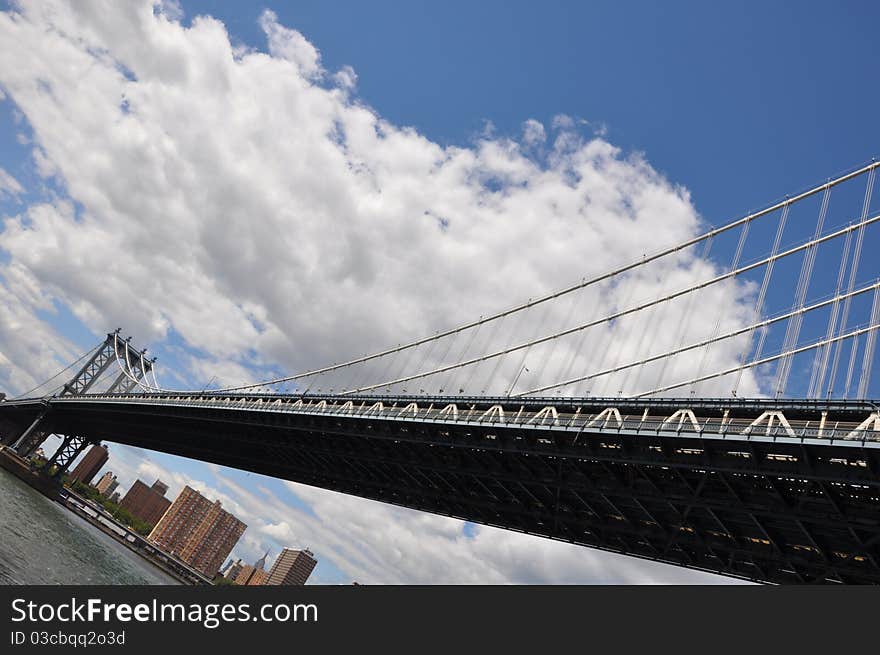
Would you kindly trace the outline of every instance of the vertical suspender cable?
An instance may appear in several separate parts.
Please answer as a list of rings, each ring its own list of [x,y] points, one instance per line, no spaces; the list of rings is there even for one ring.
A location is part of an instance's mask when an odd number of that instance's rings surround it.
[[[500,332],[501,329],[510,316],[504,316],[490,328],[490,331],[487,335],[485,346],[479,350],[483,352],[490,347],[494,340]],[[471,366],[470,371],[462,388],[466,389],[473,388],[472,385],[477,375],[477,373],[482,367],[484,360]]]
[[[391,379],[390,374],[396,363],[396,360],[399,355],[400,350],[387,356],[387,362],[381,376],[379,376],[378,381]],[[415,346],[416,349],[419,346]]]
[[[574,315],[576,309],[582,302],[584,295],[583,292],[571,298],[571,305],[564,319],[563,326],[567,326],[571,325],[571,320]],[[561,339],[555,339],[551,344],[551,348],[544,358],[544,363],[549,364],[552,360]],[[523,354],[518,365],[514,370],[514,375],[517,375],[525,365],[525,361],[530,348],[527,348]],[[545,323],[549,315],[549,310],[544,319]],[[534,333],[533,338],[537,336],[537,333]]]
[[[582,351],[587,340],[590,330],[587,329],[582,331],[578,344],[571,356],[563,374],[563,379],[568,378]],[[606,283],[602,282],[599,286],[595,301],[592,304],[592,310],[589,316],[589,323],[595,321],[599,314],[602,297]],[[585,297],[587,292],[584,291]]]
[[[665,302],[654,307],[654,311],[651,316],[651,320],[648,322],[651,328],[651,335],[648,341],[647,350],[648,354],[652,352],[655,341],[662,332],[658,327],[664,324],[666,314],[671,312],[674,307],[674,303]],[[634,389],[638,387],[641,382],[641,378],[648,364],[643,361],[637,368],[632,385]],[[661,367],[663,363],[662,358],[659,361]]]
[[[852,291],[855,284],[866,226],[862,223],[857,230],[856,238],[848,283],[848,291]],[[826,393],[826,397],[832,397],[842,344],[842,340],[838,340],[834,349],[834,355]],[[867,184],[861,217],[866,217],[869,210],[874,183],[876,169],[872,168],[869,172],[867,178]],[[847,298],[844,302],[840,323],[838,327],[838,334],[843,334],[846,328],[851,302],[851,298]]]
[[[398,372],[392,379],[396,379],[404,376],[406,371],[410,369],[410,365],[416,358],[419,350],[423,349],[422,361],[426,358],[436,341],[437,340],[432,340],[409,350],[409,352],[407,356],[401,358],[401,366]]]
[[[796,310],[803,308],[813,271],[819,245],[809,247],[805,252],[795,294],[795,301],[792,308]],[[783,395],[789,379],[793,358],[790,354],[781,359],[777,369],[775,392],[776,397]],[[803,319],[803,314],[797,313],[788,322],[782,350],[786,352],[792,349],[797,342]],[[828,208],[831,190],[827,188],[823,194],[813,239],[818,239],[822,232]]]
[[[623,345],[628,344],[632,339],[638,327],[638,322],[641,321],[648,327],[650,322],[649,319],[657,308],[657,305],[648,309],[631,315],[625,318],[632,324],[628,326],[626,338],[620,341],[621,345],[614,359],[614,366],[617,367],[617,363],[620,359],[623,349]],[[618,395],[624,395],[627,391],[627,385],[629,378],[630,370],[624,370],[623,374],[617,376],[618,378],[616,386]],[[642,339],[640,339],[635,351],[637,356],[638,351],[641,347],[641,343]],[[644,330],[641,336],[644,337]]]
[[[354,365],[355,373],[352,378],[352,389],[361,387],[366,385],[370,373],[372,362],[366,362],[359,365]]]
[[[764,275],[758,297],[756,301],[755,310],[756,317],[760,318],[775,263],[775,257],[779,249],[782,235],[790,209],[791,203],[786,203],[781,213],[773,245],[771,251],[770,260],[766,266]],[[744,364],[752,348],[754,331],[750,331],[744,348],[740,355],[739,360],[740,365]],[[761,350],[766,336],[766,328],[762,328],[754,359],[759,359]],[[744,373],[745,369],[740,367],[732,391],[732,395],[736,395]]]
[[[616,328],[616,322],[609,321],[598,327],[603,331],[596,335],[589,350],[586,365],[588,371],[593,367],[603,368],[609,356],[610,347],[613,342],[613,334]],[[608,288],[607,298],[612,307],[618,306],[614,300],[618,297],[623,285],[623,276],[619,276],[614,286]],[[575,388],[575,396],[603,395],[598,392],[598,385],[606,381],[602,380],[594,383],[593,389],[585,388],[591,383],[587,382],[583,389],[579,386]],[[601,311],[596,311],[594,315],[598,315]],[[628,297],[624,305],[628,305]],[[598,310],[598,302],[596,306]]]
[[[529,309],[520,314],[519,320],[512,322],[509,333],[507,338],[502,341],[498,341],[499,345],[503,343],[505,349],[516,341],[518,329],[528,322]],[[489,391],[502,364],[506,360],[506,356],[502,355],[496,359],[481,387],[481,393],[485,393]],[[552,304],[548,304],[547,311],[550,311]],[[501,332],[499,328],[499,337]]]
[[[508,320],[505,316],[499,321],[495,330],[494,338],[490,339],[486,346],[494,348],[495,343],[508,345],[512,340],[516,339],[516,331],[517,323],[515,319]],[[504,360],[504,354],[500,357],[496,357],[495,362],[487,364],[491,367],[480,388],[480,393],[485,395],[492,384],[499,367]],[[510,323],[510,331],[506,340],[503,338],[505,323]],[[530,312],[526,311],[519,315],[519,322],[523,322]],[[474,373],[476,376],[476,369],[481,368],[481,364],[475,367]]]
[[[622,335],[628,319],[635,320],[638,313],[625,317],[620,317],[614,321],[613,325],[609,325],[609,330],[606,336],[608,341],[607,346],[603,344],[603,366],[607,358],[609,364],[618,359],[625,340]],[[632,303],[636,291],[637,285],[628,278],[626,278],[627,287],[626,297],[621,307],[629,307]],[[608,389],[614,379],[610,376],[604,380],[603,389],[603,395],[608,396]],[[613,348],[614,355],[610,356]]]
[[[660,310],[661,306],[655,306],[645,311],[646,315],[643,321],[643,328],[641,334],[634,350],[635,357],[642,359],[646,356],[642,354],[645,340],[649,332],[653,334],[656,332],[656,323],[655,318]],[[621,388],[630,388],[630,377],[633,372],[636,376],[632,383],[632,388],[636,390],[639,380],[641,367],[637,367],[634,373],[632,368],[626,369],[623,380],[621,384]],[[650,342],[648,348],[650,350]]]
[[[831,344],[825,344],[816,350],[816,360],[818,364],[818,369],[815,376],[815,380],[808,394],[811,399],[821,397],[831,352]],[[843,287],[849,256],[850,248],[852,244],[852,232],[848,232],[842,250],[835,293],[835,297],[841,295]],[[835,332],[841,305],[839,299],[832,304],[832,306],[826,331],[825,340],[829,341]]]
[[[867,332],[867,337],[857,397],[863,399],[867,398],[876,344],[877,334],[877,327]],[[876,326],[880,320],[880,291],[875,289],[872,308],[870,325]]]
[[[458,337],[457,331],[448,338],[448,344],[441,357],[439,361],[445,364],[448,360],[448,357]],[[442,394],[444,391],[446,385],[443,383],[443,379],[439,378],[440,387],[438,385],[438,393]],[[424,382],[425,386],[427,386],[427,381]]]
[[[465,344],[464,348],[458,358],[458,361],[463,361],[466,356],[470,351],[480,331],[483,324],[481,323],[474,328],[469,340]],[[462,369],[453,369],[447,384],[450,388],[458,386],[459,392],[463,391],[464,385],[459,386],[460,379],[458,371],[462,370],[462,375],[466,375],[469,373]]]
[[[857,335],[851,339],[851,345],[849,361],[847,372],[846,380],[843,392],[843,398],[848,398],[851,385],[855,362],[858,351],[859,343],[859,336]]]
[[[690,316],[693,311],[693,307],[696,298],[702,290],[694,290],[690,293],[684,301],[685,305],[684,312],[678,324],[678,328],[673,344],[683,345],[686,336],[686,329],[690,322]],[[659,378],[661,387],[663,383],[662,380],[665,375],[670,361],[675,357],[674,355],[664,359],[662,363]],[[713,237],[709,237],[704,243],[704,247],[700,259],[707,259],[713,243]]]
[[[708,362],[709,353],[720,330],[721,323],[725,308],[721,307],[718,312],[718,315],[711,336],[711,340],[704,349],[701,358],[696,377],[701,377]],[[729,270],[734,271],[738,268],[740,259],[743,252],[746,239],[748,235],[749,229],[751,223],[745,223],[742,228],[735,253]],[[696,382],[691,389],[691,395],[694,395],[696,391]],[[722,303],[724,303],[724,294],[721,293]]]
[[[539,335],[542,328],[552,311],[552,304],[548,304],[543,314],[540,322],[536,322],[534,330],[531,331],[531,336],[528,340],[534,340]],[[514,377],[521,371],[525,365],[525,361],[531,349],[531,345],[524,349],[515,369],[511,370]],[[490,386],[500,366],[500,362],[504,357],[500,357],[490,378],[489,384]],[[550,360],[550,356],[545,356],[543,362],[546,365]],[[557,344],[559,339],[555,339],[551,344],[554,349]],[[510,388],[511,380],[505,386],[505,388]],[[512,335],[514,339],[516,335],[515,331]],[[511,343],[509,340],[507,343],[508,347]],[[567,319],[565,325],[568,324]]]
[[[437,337],[439,338],[432,341],[430,347],[427,349],[418,366],[417,371],[421,372],[425,370],[425,365],[429,362],[434,351],[441,338]]]

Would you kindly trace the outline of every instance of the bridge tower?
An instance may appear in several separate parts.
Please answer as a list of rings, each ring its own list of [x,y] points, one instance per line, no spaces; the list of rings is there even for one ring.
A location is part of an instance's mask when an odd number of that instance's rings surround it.
[[[107,388],[105,393],[131,393],[143,377],[152,370],[154,360],[144,358],[146,350],[138,351],[130,345],[131,338],[120,339],[121,327],[114,332],[108,333],[103,343],[99,345],[72,378],[64,384],[57,396],[79,396],[88,393],[101,380],[114,370],[118,361],[127,361],[132,374],[120,371]],[[11,445],[20,457],[29,457],[52,433],[45,429],[46,420],[52,409],[47,399],[44,409],[30,425],[19,435],[13,435],[3,440],[3,445]],[[54,477],[60,477],[74,460],[89,446],[99,442],[76,435],[60,435],[64,441],[43,467],[47,471],[55,465]]]

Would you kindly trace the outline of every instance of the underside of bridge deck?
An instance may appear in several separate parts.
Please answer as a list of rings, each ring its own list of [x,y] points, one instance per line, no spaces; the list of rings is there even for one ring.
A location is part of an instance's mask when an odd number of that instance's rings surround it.
[[[366,418],[119,403],[107,405],[84,397],[53,406],[40,429],[125,444],[215,463],[384,502],[588,546],[749,579],[778,583],[880,583],[880,449],[870,447],[641,434],[637,436],[587,430],[576,433],[485,424],[405,423]],[[0,430],[26,425],[40,410],[37,403],[0,412]]]

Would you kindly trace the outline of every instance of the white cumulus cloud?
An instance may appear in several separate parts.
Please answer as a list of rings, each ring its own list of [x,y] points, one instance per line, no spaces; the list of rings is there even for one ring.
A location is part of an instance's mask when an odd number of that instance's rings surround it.
[[[546,134],[544,126],[538,121],[534,119],[529,119],[523,123],[523,141],[528,145],[533,145],[543,143],[546,139]]]
[[[266,9],[259,18],[268,51],[233,46],[222,22],[204,15],[182,24],[176,3],[47,1],[18,3],[0,16],[0,84],[33,130],[33,157],[38,174],[55,180],[62,191],[3,219],[0,268],[0,310],[12,319],[0,322],[0,385],[20,391],[74,353],[65,340],[37,316],[61,304],[97,335],[122,324],[143,344],[178,337],[185,355],[179,361],[200,384],[245,381],[254,365],[293,371],[346,358],[440,330],[598,273],[697,234],[701,222],[686,190],[666,180],[641,157],[627,155],[604,139],[583,137],[572,120],[557,116],[544,156],[532,156],[527,147],[548,139],[542,124],[528,120],[520,141],[486,132],[469,145],[440,145],[415,129],[393,125],[355,96],[356,73],[350,66],[328,77],[316,47]],[[445,534],[423,558],[429,571],[461,566],[460,580],[562,580],[565,567],[582,556],[575,579],[601,574],[603,555],[485,529],[472,540],[449,536],[453,523],[308,490],[319,518],[309,524],[343,567],[350,557],[352,574],[374,581],[425,581],[412,561],[422,527]],[[652,323],[623,321],[592,332],[585,350],[578,339],[525,353],[534,365],[522,384],[541,384],[561,372],[639,356],[647,346],[672,346],[710,329],[717,319],[726,327],[748,320],[747,287],[729,283],[706,289],[699,300],[719,309],[695,319],[685,335],[676,315],[657,316]],[[535,336],[543,326],[588,319],[589,311],[605,311],[704,278],[716,268],[688,251],[620,283],[552,307],[534,308],[526,322],[509,321],[477,335],[472,348],[488,348]],[[516,357],[493,374],[493,367],[428,384],[506,385],[520,366]],[[364,553],[343,546],[348,528],[366,510],[401,530],[360,530]],[[416,351],[411,364],[434,365],[470,351],[459,341],[444,349]],[[531,548],[557,563],[516,574]],[[714,363],[734,363],[740,342],[713,351]],[[284,521],[265,526],[267,535],[286,530]],[[678,363],[680,377],[694,373],[694,365]],[[21,186],[10,177],[3,188],[20,194]],[[504,564],[486,565],[501,552],[510,554]],[[641,385],[660,372],[646,370]],[[748,374],[743,387],[757,389]]]
[[[0,197],[5,196],[16,196],[23,193],[24,189],[16,179],[4,169],[0,166]]]

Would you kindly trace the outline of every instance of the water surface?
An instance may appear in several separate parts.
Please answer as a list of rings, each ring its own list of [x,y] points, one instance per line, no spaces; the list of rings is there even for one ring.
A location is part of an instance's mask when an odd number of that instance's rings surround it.
[[[148,584],[179,584],[176,580],[57,503],[50,500],[10,473],[0,468],[0,584]]]

